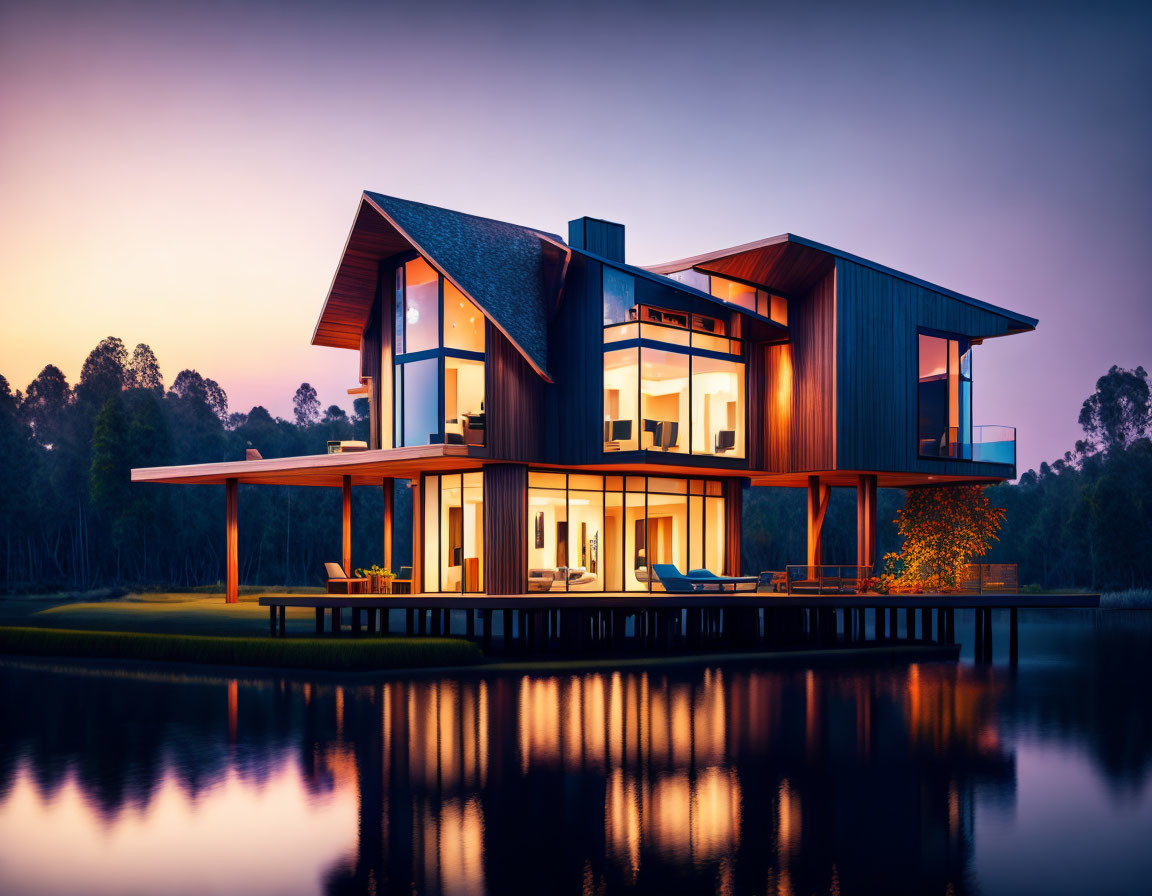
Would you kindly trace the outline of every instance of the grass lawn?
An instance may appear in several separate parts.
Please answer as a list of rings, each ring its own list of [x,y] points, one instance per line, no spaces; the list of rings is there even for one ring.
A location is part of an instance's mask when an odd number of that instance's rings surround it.
[[[359,639],[313,638],[275,639],[268,637],[228,637],[20,627],[0,627],[0,653],[27,656],[53,656],[243,666],[345,671],[400,669],[474,664],[482,660],[482,652],[475,644],[460,639],[438,638],[385,638]]]
[[[248,636],[268,636],[268,610],[257,605],[258,594],[241,595],[239,604],[226,605],[222,594],[208,595],[200,593],[138,593],[110,599],[91,601],[69,599],[57,595],[7,597],[0,600],[0,626],[16,626],[191,635]],[[309,608],[290,608],[287,612],[288,634],[314,634],[314,613]]]
[[[257,605],[258,595],[284,592],[261,591],[257,594],[242,594],[238,604],[226,605],[222,594],[186,593],[139,593],[98,600],[76,600],[67,595],[19,596],[0,598],[0,654],[44,655],[343,670],[404,668],[468,664],[481,661],[482,653],[476,645],[458,638],[315,638],[315,612],[310,608],[287,608],[287,639],[270,638],[268,609]],[[402,622],[397,615],[394,620],[397,629]]]

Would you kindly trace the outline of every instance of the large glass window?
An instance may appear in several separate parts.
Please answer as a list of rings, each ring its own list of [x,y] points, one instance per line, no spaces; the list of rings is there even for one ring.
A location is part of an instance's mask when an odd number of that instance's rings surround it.
[[[638,348],[613,348],[604,352],[604,448],[606,452],[645,450],[745,458],[745,363],[695,350],[661,350],[644,344]]]
[[[396,372],[399,378],[397,384],[403,397],[402,435],[400,445],[425,445],[439,441],[438,435],[440,431],[438,420],[439,392],[439,362],[435,357],[397,365]]]
[[[918,452],[921,456],[956,458],[962,459],[971,457],[971,350],[966,341],[921,333],[918,337]]]
[[[657,577],[649,571],[654,564],[671,564],[682,572],[702,567],[723,574],[724,514],[719,482],[672,477],[612,476],[535,472],[529,473],[527,549],[529,590],[568,591],[627,591],[662,590]]]
[[[397,269],[394,312],[394,361],[393,444],[397,447],[443,443],[481,446],[485,444],[484,374],[485,322],[483,314],[463,293],[437,273],[425,259],[417,257]]]
[[[483,518],[483,491],[482,472],[438,476],[430,475],[424,477],[424,510],[423,533],[424,569],[424,592],[481,592],[483,588],[484,533]]]
[[[455,443],[484,445],[484,397],[485,375],[483,362],[452,357],[445,357],[445,400],[445,440],[449,443]]]
[[[604,352],[604,439],[605,451],[636,450],[639,441],[637,419],[637,401],[639,384],[638,349],[630,349]]]
[[[742,363],[708,357],[693,357],[692,362],[692,452],[696,454],[708,454],[741,458],[745,456],[744,433],[744,400],[745,367]]]
[[[446,348],[482,353],[485,349],[485,320],[479,309],[450,282],[444,281],[444,344]]]
[[[635,282],[633,276],[607,266],[603,266],[603,321],[605,325],[624,323],[631,319],[631,311],[635,304]]]
[[[439,344],[439,289],[437,272],[422,258],[418,258],[405,264],[404,309],[404,343],[406,354],[437,348]]]
[[[681,453],[686,452],[688,442],[689,356],[677,353],[641,348],[640,406],[641,424],[641,448]]]

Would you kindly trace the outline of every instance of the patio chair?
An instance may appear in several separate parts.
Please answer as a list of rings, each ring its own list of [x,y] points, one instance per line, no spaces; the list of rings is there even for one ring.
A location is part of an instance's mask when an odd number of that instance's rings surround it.
[[[368,578],[354,578],[347,575],[339,563],[328,562],[324,564],[327,576],[327,586],[326,590],[328,594],[347,594],[362,593],[367,590]]]
[[[717,585],[717,590],[723,591],[729,585],[732,591],[743,590],[754,591],[759,581],[759,576],[736,577],[726,576],[720,576],[706,569],[692,569],[686,574],[690,578],[697,579],[707,584]],[[741,590],[740,585],[747,586]]]
[[[396,576],[392,582],[392,594],[410,594],[412,591],[412,576],[413,570],[411,566],[401,566]]]
[[[678,593],[685,593],[702,592],[704,588],[704,583],[681,574],[673,564],[653,564],[650,568],[652,573],[667,592]]]

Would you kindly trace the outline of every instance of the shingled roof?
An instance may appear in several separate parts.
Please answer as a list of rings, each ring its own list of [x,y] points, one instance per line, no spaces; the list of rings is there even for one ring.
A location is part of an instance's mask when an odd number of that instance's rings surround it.
[[[357,350],[374,300],[377,264],[384,258],[415,249],[477,305],[494,326],[503,333],[542,377],[548,379],[547,326],[558,299],[570,251],[559,236],[539,230],[366,191],[313,335],[312,344]]]
[[[561,237],[534,229],[366,191],[365,197],[433,264],[483,311],[543,376],[548,377],[547,327],[556,299],[560,275],[557,264],[568,253]]]

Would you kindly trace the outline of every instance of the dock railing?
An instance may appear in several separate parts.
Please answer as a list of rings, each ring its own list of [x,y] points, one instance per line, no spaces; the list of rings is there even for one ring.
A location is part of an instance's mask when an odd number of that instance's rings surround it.
[[[785,572],[787,593],[800,595],[815,594],[853,594],[858,593],[859,582],[872,576],[872,566],[826,564],[817,565],[797,565],[787,566]]]

